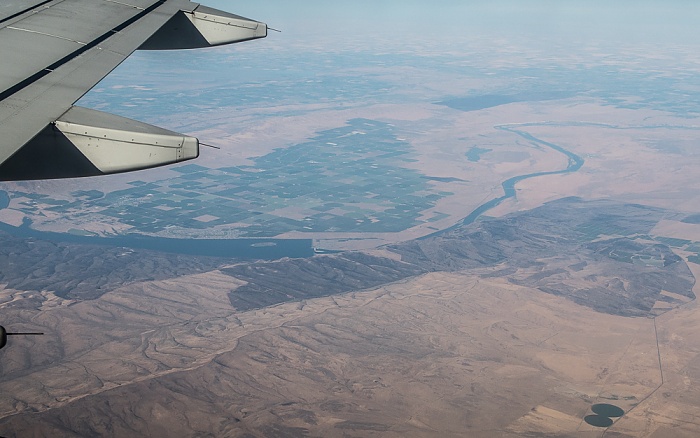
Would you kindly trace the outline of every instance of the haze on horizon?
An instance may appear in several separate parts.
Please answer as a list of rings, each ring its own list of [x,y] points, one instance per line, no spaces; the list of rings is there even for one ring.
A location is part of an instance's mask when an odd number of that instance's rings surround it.
[[[609,1],[511,0],[479,1],[439,0],[432,2],[421,0],[395,0],[331,2],[316,0],[291,2],[280,0],[249,3],[240,2],[241,14],[262,14],[273,28],[282,30],[296,38],[301,36],[318,37],[324,34],[329,42],[337,38],[360,38],[365,35],[380,36],[389,39],[400,39],[408,35],[418,38],[431,38],[448,39],[452,36],[476,36],[532,37],[559,43],[564,38],[574,41],[582,39],[605,40],[611,43],[672,43],[697,44],[696,22],[700,16],[700,4],[691,0],[673,0],[665,2],[650,0],[625,0]],[[214,4],[223,7],[230,3],[222,0],[213,0]]]

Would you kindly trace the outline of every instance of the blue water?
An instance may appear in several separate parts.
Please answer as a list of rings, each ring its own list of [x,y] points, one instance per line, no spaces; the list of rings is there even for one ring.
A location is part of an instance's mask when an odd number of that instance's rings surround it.
[[[437,103],[455,109],[466,112],[482,110],[512,103],[520,102],[556,100],[571,97],[574,93],[567,91],[548,91],[543,93],[538,92],[506,95],[482,95],[466,97],[461,97],[449,99]]]
[[[528,133],[512,128],[505,126],[497,126],[496,129],[507,131],[518,135],[529,141],[546,146],[559,152],[564,154],[569,158],[567,167],[561,170],[537,172],[513,177],[503,182],[502,185],[504,192],[503,196],[493,199],[479,206],[466,217],[453,226],[422,237],[419,240],[439,235],[457,228],[471,224],[479,218],[482,214],[495,207],[505,200],[516,196],[515,186],[517,183],[530,178],[548,175],[564,174],[577,171],[584,165],[584,160],[580,157],[568,151],[557,145],[539,139]]]
[[[9,205],[10,199],[8,194],[4,191],[0,190],[0,210],[1,210],[8,207]]]
[[[15,236],[61,242],[112,246],[143,249],[193,255],[218,257],[273,260],[285,257],[300,258],[309,257],[314,254],[312,239],[185,239],[165,238],[132,234],[112,237],[84,236],[62,233],[39,231],[30,228],[31,221],[26,217],[23,226],[16,227],[0,222],[0,230]],[[537,172],[510,178],[502,183],[504,195],[482,204],[459,222],[451,227],[420,238],[425,239],[472,223],[485,213],[507,199],[516,196],[515,184],[524,180],[540,176],[570,173],[580,170],[584,163],[583,159],[557,145],[539,139],[528,133],[506,126],[499,126],[496,128],[513,133],[529,141],[546,146],[566,155],[569,159],[567,167],[561,170]],[[0,191],[0,209],[7,208],[10,200],[6,191]]]
[[[467,159],[472,162],[477,162],[481,159],[481,155],[489,152],[493,150],[489,149],[476,147],[472,147],[466,154]]]
[[[313,256],[314,252],[311,239],[188,239],[166,238],[133,234],[110,237],[90,236],[85,236],[63,233],[40,231],[30,228],[31,220],[25,218],[23,225],[19,227],[12,226],[4,223],[0,223],[0,230],[17,237],[32,238],[51,241],[91,245],[99,245],[143,249],[198,256],[233,258],[275,260],[283,257],[300,258]]]

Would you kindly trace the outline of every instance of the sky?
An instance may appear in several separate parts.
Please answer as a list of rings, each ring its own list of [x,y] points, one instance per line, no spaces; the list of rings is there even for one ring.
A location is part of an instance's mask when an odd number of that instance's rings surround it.
[[[513,0],[481,1],[459,0],[364,0],[342,1],[304,0],[261,0],[254,2],[233,2],[226,0],[205,0],[207,5],[266,22],[272,27],[294,34],[325,34],[329,36],[367,33],[390,36],[405,33],[432,38],[454,34],[526,35],[541,38],[563,35],[569,38],[589,38],[649,42],[696,42],[698,34],[697,25],[700,18],[700,2],[693,0],[658,1],[654,0],[600,0],[584,1],[562,0]]]

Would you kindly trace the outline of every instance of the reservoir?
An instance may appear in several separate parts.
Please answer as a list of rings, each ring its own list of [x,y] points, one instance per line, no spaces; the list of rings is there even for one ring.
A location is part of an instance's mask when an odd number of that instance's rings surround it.
[[[0,210],[1,210],[8,207],[10,199],[8,194],[4,191],[0,190]]]
[[[314,253],[311,239],[202,239],[166,238],[133,234],[112,237],[86,236],[63,233],[40,231],[29,228],[29,222],[25,222],[21,227],[15,227],[0,222],[0,230],[17,237],[32,238],[57,242],[91,245],[101,245],[152,250],[197,256],[232,258],[273,260],[285,257],[296,258],[311,257]]]
[[[100,245],[133,248],[200,256],[232,258],[273,260],[285,257],[296,258],[311,257],[314,253],[312,239],[204,239],[166,238],[134,234],[128,234],[111,237],[75,235],[74,234],[42,231],[35,230],[30,227],[31,223],[30,219],[25,219],[24,223],[18,227],[0,222],[0,231],[19,237],[59,242],[92,245]],[[0,191],[0,210],[8,207],[10,199],[6,191]]]
[[[93,245],[103,245],[151,250],[199,256],[251,259],[273,260],[285,257],[296,258],[305,258],[314,256],[313,239],[262,239],[258,238],[226,239],[206,239],[168,238],[135,234],[129,234],[107,237],[40,231],[30,228],[31,220],[26,219],[22,226],[16,227],[0,222],[0,230],[14,236],[59,242]],[[540,176],[570,173],[578,170],[584,165],[584,159],[554,144],[538,139],[526,132],[507,126],[499,126],[495,128],[516,134],[527,140],[550,148],[568,156],[568,166],[562,170],[538,172],[512,177],[502,183],[504,195],[493,199],[479,206],[466,217],[452,227],[430,234],[418,239],[426,239],[472,223],[489,210],[495,207],[505,200],[516,195],[515,185],[520,181]],[[0,190],[0,210],[8,207],[10,199],[6,192]]]

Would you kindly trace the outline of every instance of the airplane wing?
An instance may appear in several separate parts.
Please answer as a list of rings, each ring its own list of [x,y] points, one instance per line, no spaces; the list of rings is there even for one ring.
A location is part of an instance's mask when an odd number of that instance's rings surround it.
[[[185,49],[215,46],[266,37],[266,24],[183,0],[2,0],[0,7],[0,180],[16,180],[92,176],[148,168],[195,158],[200,154],[198,139],[143,123],[102,112],[72,105],[135,50]]]

